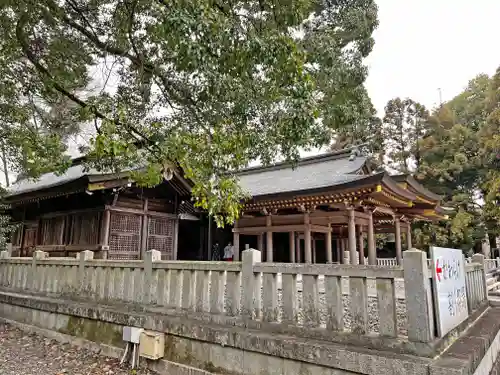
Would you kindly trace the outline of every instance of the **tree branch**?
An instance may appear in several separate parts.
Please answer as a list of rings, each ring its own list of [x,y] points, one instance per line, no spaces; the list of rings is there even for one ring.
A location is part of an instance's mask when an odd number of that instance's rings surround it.
[[[42,75],[46,76],[51,82],[54,89],[82,107],[83,108],[88,108],[94,116],[102,120],[110,121],[118,125],[124,126],[136,140],[142,144],[145,139],[150,145],[154,145],[152,141],[130,124],[121,124],[119,121],[110,119],[99,111],[95,107],[90,105],[86,102],[67,90],[60,84],[55,79],[48,70],[48,69],[43,66],[33,53],[30,48],[25,36],[24,30],[23,30],[28,20],[28,13],[23,13],[16,24],[16,37],[24,53],[28,59]]]

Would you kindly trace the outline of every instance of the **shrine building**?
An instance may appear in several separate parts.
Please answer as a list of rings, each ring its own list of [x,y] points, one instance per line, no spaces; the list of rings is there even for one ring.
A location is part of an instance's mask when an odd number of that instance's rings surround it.
[[[36,248],[53,254],[69,256],[83,250],[94,250],[98,257],[113,259],[141,259],[147,250],[154,249],[161,251],[163,259],[213,259],[212,250],[216,241],[222,247],[231,240],[236,248],[235,260],[239,260],[241,252],[247,245],[263,251],[263,261],[279,262],[366,264],[377,264],[376,233],[393,233],[396,259],[400,264],[403,250],[411,247],[411,223],[418,220],[433,221],[445,219],[440,203],[441,197],[428,190],[409,175],[390,176],[387,172],[373,173],[369,159],[353,148],[301,159],[297,164],[281,163],[270,166],[249,168],[238,173],[241,185],[251,198],[244,203],[240,219],[230,228],[218,230],[207,214],[193,207],[190,193],[192,184],[179,169],[175,170],[170,178],[154,188],[140,188],[131,181],[127,172],[108,174],[92,171],[86,172],[77,159],[64,175],[45,174],[38,181],[20,180],[12,186],[5,201],[11,205],[12,219],[20,225],[12,237],[13,252],[28,257]]]

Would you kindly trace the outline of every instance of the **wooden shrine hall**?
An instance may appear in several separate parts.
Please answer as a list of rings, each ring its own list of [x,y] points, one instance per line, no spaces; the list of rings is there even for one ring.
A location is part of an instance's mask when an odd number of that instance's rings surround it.
[[[239,173],[240,184],[253,197],[244,203],[242,215],[233,227],[218,231],[208,214],[195,209],[191,202],[191,183],[179,169],[173,169],[170,177],[154,188],[141,188],[135,185],[128,172],[107,174],[96,171],[86,171],[78,158],[62,176],[47,172],[37,181],[22,179],[12,186],[5,200],[10,205],[13,221],[19,225],[11,240],[14,253],[23,256],[30,256],[35,249],[46,251],[52,256],[73,256],[81,250],[94,250],[98,258],[121,259],[140,259],[148,249],[160,250],[163,259],[212,260],[211,251],[218,234],[222,234],[222,247],[232,239],[236,248],[235,261],[247,244],[262,250],[264,261],[364,263],[366,253],[370,264],[376,262],[375,233],[390,232],[395,233],[396,257],[401,262],[402,246],[402,233],[406,235],[405,246],[411,247],[411,222],[415,220],[438,220],[444,218],[439,205],[440,197],[430,192],[409,176],[390,176],[386,173],[372,173],[368,159],[353,149],[336,152],[302,159],[292,168],[291,164],[281,163],[266,167],[249,168]]]
[[[278,260],[290,262],[364,264],[366,254],[370,265],[376,265],[376,233],[394,233],[397,263],[401,264],[403,247],[402,236],[406,236],[405,247],[411,249],[411,222],[418,220],[438,220],[445,219],[440,206],[441,197],[427,190],[412,177],[407,175],[390,176],[387,172],[372,173],[368,159],[354,150],[343,150],[338,152],[302,159],[294,168],[289,164],[284,163],[266,167],[251,168],[240,173],[240,182],[253,198],[245,203],[242,215],[233,228],[234,247],[241,250],[241,237],[255,236],[258,250],[263,251],[263,259],[270,262]],[[278,237],[286,246],[276,246],[275,241]],[[240,252],[236,252],[235,259],[239,258]],[[288,239],[283,238],[283,233]]]

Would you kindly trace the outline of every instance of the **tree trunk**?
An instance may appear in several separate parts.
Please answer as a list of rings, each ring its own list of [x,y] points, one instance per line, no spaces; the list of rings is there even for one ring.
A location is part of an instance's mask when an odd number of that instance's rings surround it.
[[[10,186],[9,175],[7,159],[4,141],[2,139],[1,146],[1,155],[3,167],[4,175],[5,179],[6,187],[9,187]]]

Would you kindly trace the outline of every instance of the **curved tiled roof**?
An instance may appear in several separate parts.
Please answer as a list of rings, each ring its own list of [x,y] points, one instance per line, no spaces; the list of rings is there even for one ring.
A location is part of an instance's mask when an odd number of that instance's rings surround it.
[[[242,188],[253,197],[304,190],[309,190],[338,185],[366,178],[367,176],[363,174],[358,174],[367,163],[367,158],[363,156],[355,156],[351,158],[350,150],[341,152],[330,153],[308,158],[301,159],[295,166],[289,163],[281,163],[266,167],[258,167],[250,168],[239,173],[239,178]]]

